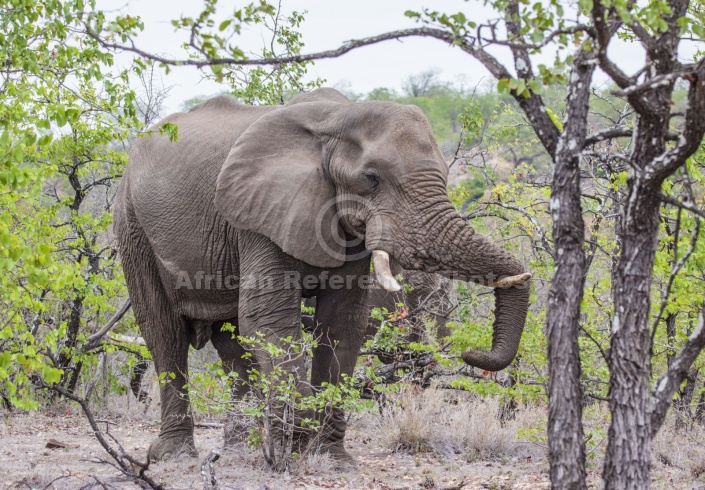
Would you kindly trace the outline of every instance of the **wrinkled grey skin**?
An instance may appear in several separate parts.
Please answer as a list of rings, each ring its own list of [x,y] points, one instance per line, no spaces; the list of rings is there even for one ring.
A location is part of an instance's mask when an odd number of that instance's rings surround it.
[[[369,274],[370,260],[364,249],[386,251],[405,269],[451,274],[478,282],[523,273],[525,268],[507,252],[475,233],[454,209],[446,194],[447,168],[424,115],[418,108],[379,101],[353,104],[334,89],[322,89],[300,96],[286,106],[247,107],[226,96],[216,97],[184,113],[173,114],[164,120],[178,124],[179,143],[171,143],[155,129],[153,137],[136,140],[116,199],[114,224],[134,313],[158,371],[175,373],[176,378],[161,388],[161,432],[148,451],[151,460],[167,458],[180,452],[195,453],[188,395],[184,389],[189,343],[199,349],[210,339],[226,366],[244,378],[248,367],[243,348],[219,327],[229,321],[246,337],[262,331],[275,344],[284,336],[300,337],[300,304],[303,297],[317,297],[316,321],[322,338],[314,353],[310,385],[302,380],[298,389],[305,393],[325,382],[337,383],[341,374],[352,374],[367,324],[367,293],[355,280],[347,289],[320,288],[320,284],[291,284],[291,271],[306,275],[336,274],[354,278]],[[526,286],[495,290],[496,306],[493,346],[491,352],[467,351],[463,356],[467,363],[492,371],[506,367],[516,354],[528,306],[529,290]],[[337,458],[346,458],[343,442],[346,426],[342,411],[335,411],[322,428],[324,446]],[[232,277],[265,279],[265,286],[230,281],[229,287],[219,287],[203,276]],[[365,240],[357,245],[334,240],[336,235]],[[260,370],[269,370],[269,359],[257,355]],[[286,364],[293,370],[303,370],[303,358]],[[185,273],[194,287],[182,287]],[[337,221],[336,210],[347,212]]]
[[[451,281],[439,274],[414,271],[403,270],[392,260],[392,273],[396,276],[401,273],[403,286],[411,286],[411,291],[388,292],[377,283],[373,284],[368,293],[367,320],[367,327],[365,333],[365,341],[374,338],[381,324],[380,320],[370,315],[373,308],[386,309],[390,314],[398,310],[398,304],[403,303],[410,313],[419,310],[402,322],[407,328],[406,340],[410,342],[420,342],[425,341],[424,334],[429,333],[426,328],[429,321],[434,325],[433,333],[438,341],[451,334],[446,325],[452,309],[452,302],[450,298],[452,287]],[[315,314],[302,315],[302,322],[305,331],[315,332]],[[316,298],[306,298],[304,305],[315,310]],[[385,362],[390,360],[386,355],[381,360]]]

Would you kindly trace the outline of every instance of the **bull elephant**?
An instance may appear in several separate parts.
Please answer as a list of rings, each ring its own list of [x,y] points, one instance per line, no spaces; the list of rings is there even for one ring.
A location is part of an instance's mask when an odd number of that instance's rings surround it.
[[[246,379],[245,350],[222,325],[229,321],[243,337],[259,333],[272,342],[301,335],[301,299],[317,297],[316,322],[322,333],[313,354],[310,383],[300,382],[302,393],[352,374],[366,328],[367,277],[373,260],[377,280],[388,290],[399,290],[388,263],[391,256],[405,269],[444,273],[493,287],[496,303],[492,349],[487,352],[471,350],[462,354],[465,362],[491,371],[505,368],[515,357],[528,308],[530,275],[512,255],[476,233],[456,212],[446,194],[447,167],[424,115],[418,108],[380,101],[353,103],[333,89],[320,89],[298,97],[285,106],[246,106],[227,96],[218,96],[183,113],[172,114],[154,128],[152,136],[135,141],[115,200],[114,227],[134,313],[158,373],[171,373],[173,380],[161,387],[161,431],[149,449],[149,460],[165,459],[182,452],[196,455],[186,382],[189,345],[201,349],[210,339],[226,367]],[[347,421],[340,410],[326,418],[321,446],[339,460],[349,458],[343,444]],[[166,121],[178,125],[178,143],[157,134]],[[271,359],[257,353],[256,361],[263,372],[271,368]],[[286,365],[294,373],[306,372],[299,357]]]

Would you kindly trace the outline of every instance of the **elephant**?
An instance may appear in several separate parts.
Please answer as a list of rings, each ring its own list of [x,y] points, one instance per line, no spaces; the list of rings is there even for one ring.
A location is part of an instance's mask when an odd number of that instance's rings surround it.
[[[186,382],[189,346],[200,349],[210,340],[226,368],[245,380],[252,361],[265,373],[272,369],[272,359],[259,352],[252,359],[224,326],[227,321],[242,337],[264,336],[268,341],[281,344],[283,337],[301,338],[301,299],[316,296],[319,340],[313,352],[310,380],[303,380],[304,361],[298,357],[284,364],[300,381],[296,388],[306,395],[353,372],[367,326],[367,291],[372,261],[375,279],[388,291],[400,290],[390,268],[390,257],[405,269],[440,273],[494,287],[495,313],[491,351],[468,350],[461,355],[468,364],[493,371],[505,368],[516,355],[529,304],[529,273],[513,255],[480,235],[458,214],[446,194],[448,169],[423,112],[415,107],[380,101],[353,103],[335,89],[322,88],[306,93],[281,106],[247,106],[228,96],[217,96],[183,113],[171,114],[134,142],[116,195],[113,226],[134,314],[158,373],[170,373],[171,380],[160,387],[161,429],[148,451],[149,461],[162,460],[182,453],[196,455]],[[319,448],[338,460],[351,459],[344,446],[346,420],[342,410],[334,410],[320,426]],[[178,126],[178,142],[158,133],[166,122]],[[242,396],[247,387],[243,385],[235,396]]]
[[[394,260],[390,260],[390,267],[395,277],[401,273],[404,284],[410,286],[410,291],[403,290],[396,292],[391,292],[386,290],[377,283],[368,290],[367,321],[367,327],[365,333],[365,341],[374,338],[381,324],[381,320],[371,315],[371,311],[375,308],[384,309],[391,313],[398,309],[398,304],[403,303],[408,312],[413,314],[402,323],[407,327],[406,340],[410,342],[423,342],[429,320],[433,325],[434,336],[438,341],[448,336],[451,332],[446,325],[450,314],[453,308],[451,299],[452,289],[451,281],[439,274],[401,269]],[[315,313],[302,315],[302,324],[305,331],[315,332]],[[316,300],[314,296],[304,301],[304,306],[315,309]],[[380,360],[387,363],[391,360],[390,356],[381,355]]]

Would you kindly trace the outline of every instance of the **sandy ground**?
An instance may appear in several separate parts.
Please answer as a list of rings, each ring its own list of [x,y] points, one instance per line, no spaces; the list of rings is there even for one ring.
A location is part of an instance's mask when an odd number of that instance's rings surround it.
[[[352,427],[347,447],[356,460],[357,467],[343,472],[336,470],[326,458],[313,458],[291,473],[277,474],[266,468],[258,451],[245,449],[227,452],[215,463],[217,479],[221,489],[312,489],[335,488],[366,489],[438,489],[458,487],[464,481],[463,489],[532,489],[549,487],[546,461],[536,463],[529,458],[501,461],[465,461],[463,457],[445,458],[432,453],[406,454],[385,449],[374,441],[362,419]],[[133,482],[126,481],[115,468],[98,461],[110,459],[93,435],[86,421],[72,408],[66,414],[13,415],[6,418],[0,428],[0,484],[6,489],[72,489],[88,486],[124,489],[140,488]],[[197,428],[195,438],[201,457],[153,465],[149,472],[168,489],[204,488],[200,471],[200,461],[213,449],[220,449],[222,445],[221,429]],[[128,451],[142,459],[151,440],[159,432],[156,422],[137,422],[113,418],[110,431]],[[75,447],[62,449],[46,449],[46,443],[50,438]]]
[[[214,465],[220,490],[233,489],[277,490],[282,489],[378,489],[382,490],[423,489],[534,489],[549,488],[547,460],[541,456],[543,449],[527,451],[528,456],[502,457],[489,461],[469,461],[466,454],[440,456],[430,451],[413,455],[392,451],[382,443],[382,437],[377,433],[373,415],[366,415],[352,423],[346,446],[357,462],[356,468],[340,471],[326,458],[313,457],[291,472],[282,474],[273,472],[266,467],[259,451],[243,448],[225,453]],[[75,408],[62,408],[59,412],[39,414],[0,414],[0,487],[10,489],[69,489],[90,488],[131,489],[140,488],[136,483],[125,479],[115,468],[99,461],[110,459],[94,437],[86,421]],[[220,449],[222,445],[222,429],[197,428],[195,436],[200,456],[196,459],[188,458],[152,465],[149,473],[167,489],[202,489],[201,462],[211,449]],[[148,445],[159,431],[155,418],[112,416],[109,430],[133,456],[144,459]],[[682,463],[664,462],[657,452],[669,449],[657,444],[654,451],[653,488],[705,490],[705,477],[693,475],[693,470]],[[600,488],[599,465],[593,461],[589,466],[589,488]],[[45,447],[50,438],[72,446],[64,449],[49,449]]]

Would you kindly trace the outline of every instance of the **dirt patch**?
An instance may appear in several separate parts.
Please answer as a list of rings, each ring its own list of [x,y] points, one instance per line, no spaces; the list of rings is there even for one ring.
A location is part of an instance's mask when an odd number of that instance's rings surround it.
[[[370,431],[375,424],[371,416],[354,421],[346,446],[356,459],[357,467],[346,471],[337,470],[326,458],[312,457],[293,472],[282,474],[272,473],[265,465],[258,451],[244,448],[224,453],[216,465],[216,476],[222,489],[316,489],[339,488],[362,489],[437,489],[457,486],[464,480],[463,490],[478,489],[529,489],[549,487],[545,461],[520,460],[468,462],[462,455],[448,457],[428,452],[412,455],[392,451],[382,446]],[[99,461],[109,461],[109,457],[99,445],[86,421],[75,411],[69,409],[68,413],[40,414],[20,414],[7,417],[0,428],[0,482],[5,489],[74,489],[83,487],[133,489],[138,487],[134,482],[126,481],[115,468]],[[199,464],[211,449],[222,448],[222,433],[220,429],[196,428],[195,440],[201,456],[197,459],[186,458],[168,463],[153,464],[150,473],[168,489],[183,489],[204,488]],[[159,433],[156,421],[137,421],[114,417],[102,423],[134,455],[143,459],[150,441]],[[49,449],[44,446],[51,438],[70,446],[65,448]]]
[[[476,459],[483,454],[422,452],[413,455],[391,450],[388,438],[381,430],[379,415],[367,414],[352,421],[346,446],[357,462],[357,467],[343,471],[335,468],[331,461],[319,456],[310,458],[289,473],[277,474],[267,468],[259,451],[244,447],[224,453],[214,466],[221,490],[338,489],[420,490],[427,489],[532,489],[550,488],[547,462],[539,445],[530,450],[512,452],[515,456],[501,456],[491,459]],[[77,410],[71,408],[48,413],[6,415],[0,426],[0,487],[10,489],[73,489],[86,488],[139,489],[136,483],[125,479],[113,466],[100,462],[111,460],[98,443],[86,421]],[[222,449],[222,429],[196,427],[195,439],[200,455],[197,459],[188,458],[153,465],[149,473],[167,489],[202,489],[203,481],[200,472],[201,462],[212,449]],[[664,439],[675,444],[675,439],[658,437],[654,452],[653,488],[704,489],[705,483],[693,473],[685,456],[681,459]],[[149,444],[158,432],[158,424],[154,414],[140,416],[100,416],[102,423],[134,456],[143,459]],[[600,488],[600,457],[589,462],[589,488]],[[51,449],[44,447],[51,438],[68,447]],[[671,454],[673,461],[658,454]]]

